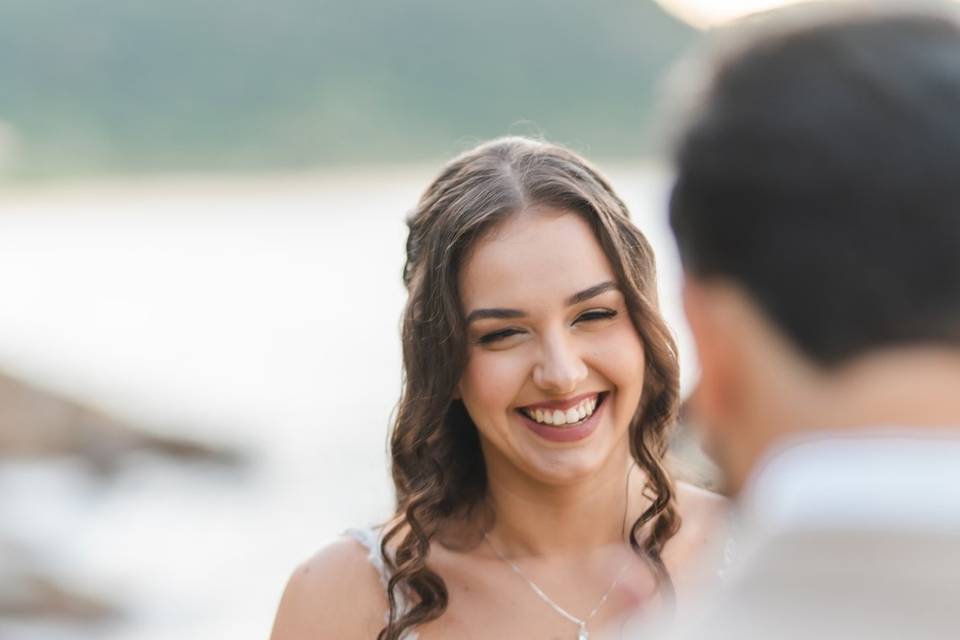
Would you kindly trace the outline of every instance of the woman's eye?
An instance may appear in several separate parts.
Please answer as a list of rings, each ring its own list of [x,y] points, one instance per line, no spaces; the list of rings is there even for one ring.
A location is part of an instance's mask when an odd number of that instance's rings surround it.
[[[584,313],[577,317],[575,322],[600,320],[614,318],[617,314],[617,312],[613,310],[591,310]]]
[[[484,345],[495,343],[497,342],[521,333],[521,331],[514,329],[506,329],[483,335],[478,339],[478,343]]]

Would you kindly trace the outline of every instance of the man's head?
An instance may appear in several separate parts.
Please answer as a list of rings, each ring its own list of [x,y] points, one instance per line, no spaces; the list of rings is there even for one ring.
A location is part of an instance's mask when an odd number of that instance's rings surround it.
[[[960,27],[948,13],[862,9],[829,15],[798,14],[758,19],[721,45],[708,60],[693,114],[679,135],[675,150],[677,175],[670,203],[670,218],[687,276],[685,303],[702,364],[701,386],[693,403],[708,430],[708,444],[728,472],[735,490],[763,451],[782,436],[796,431],[864,426],[871,421],[909,420],[943,422],[950,412],[913,415],[905,406],[881,412],[885,363],[906,354],[915,365],[960,351]],[[877,403],[849,395],[871,376]]]

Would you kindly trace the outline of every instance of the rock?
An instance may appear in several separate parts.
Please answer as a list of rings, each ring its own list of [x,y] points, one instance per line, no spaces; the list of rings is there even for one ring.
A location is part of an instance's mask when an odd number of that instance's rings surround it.
[[[85,623],[99,623],[114,620],[121,616],[120,609],[102,598],[65,585],[62,581],[38,568],[30,553],[17,545],[0,541],[0,619],[8,618]]]
[[[128,424],[102,411],[4,374],[0,374],[0,464],[15,461],[57,461],[64,458],[81,460],[91,472],[122,482],[126,476],[115,472],[140,465],[145,454],[180,463],[192,462],[237,468],[246,460],[235,450],[186,438],[166,436]],[[125,617],[128,613],[121,604],[71,581],[55,566],[49,566],[43,548],[18,537],[10,523],[0,521],[0,622],[21,621],[29,625],[57,624],[67,629],[95,628]],[[0,501],[11,497],[0,492]]]
[[[27,618],[89,623],[109,621],[120,617],[121,613],[118,608],[95,596],[66,587],[49,576],[25,571],[8,575],[0,575],[0,618]]]
[[[146,429],[130,426],[97,409],[39,388],[5,374],[0,374],[0,459],[76,456],[89,464],[93,470],[104,473],[114,472],[124,456],[135,453],[150,453],[178,461],[194,461],[226,466],[237,466],[243,462],[243,457],[238,451],[189,439],[156,434]]]

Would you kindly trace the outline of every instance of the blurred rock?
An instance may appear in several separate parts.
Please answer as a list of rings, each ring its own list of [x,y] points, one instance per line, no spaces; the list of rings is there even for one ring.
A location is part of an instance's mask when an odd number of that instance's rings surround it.
[[[49,620],[53,619],[66,621],[90,623],[95,622],[104,622],[118,618],[120,614],[119,609],[99,598],[70,589],[59,583],[52,577],[26,571],[14,573],[0,570],[0,618],[31,618]]]
[[[141,428],[130,426],[96,409],[38,388],[4,374],[0,374],[0,459],[77,456],[99,473],[115,472],[124,456],[136,453],[154,454],[177,461],[194,461],[234,467],[245,461],[239,451],[185,438],[160,435]]]
[[[97,596],[83,592],[79,589],[69,587],[37,567],[27,551],[13,544],[0,542],[0,619],[9,618],[55,620],[78,623],[101,623],[120,618],[120,609]]]

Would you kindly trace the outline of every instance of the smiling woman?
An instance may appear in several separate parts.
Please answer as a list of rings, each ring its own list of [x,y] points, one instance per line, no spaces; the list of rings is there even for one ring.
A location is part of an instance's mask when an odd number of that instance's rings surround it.
[[[277,616],[273,640],[325,637],[391,640],[486,637],[506,640],[549,637],[584,638],[642,605],[653,607],[672,600],[675,582],[710,535],[712,521],[722,510],[722,501],[711,494],[672,482],[663,461],[677,405],[678,375],[675,345],[657,309],[654,252],[605,178],[581,158],[559,147],[517,137],[488,142],[451,162],[427,189],[410,219],[404,280],[410,294],[403,319],[405,385],[391,436],[392,469],[398,503],[393,517],[385,526],[358,530],[304,564],[292,577]]]

